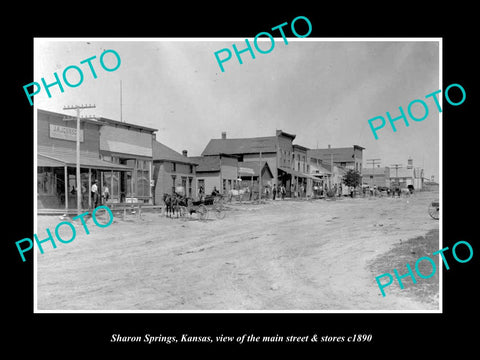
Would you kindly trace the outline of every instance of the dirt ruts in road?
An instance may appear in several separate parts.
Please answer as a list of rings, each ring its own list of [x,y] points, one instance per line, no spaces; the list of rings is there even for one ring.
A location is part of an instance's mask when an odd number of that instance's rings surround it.
[[[144,213],[142,219],[125,221],[118,219],[107,229],[103,229],[38,256],[38,309],[130,310],[433,310],[432,303],[410,297],[402,292],[382,298],[368,264],[401,240],[425,234],[429,230],[438,228],[438,222],[430,219],[426,211],[429,202],[439,194],[417,193],[413,198],[347,199],[336,201],[276,201],[261,205],[233,205],[223,220],[198,221],[194,216],[186,221],[165,218],[156,213]],[[38,227],[47,227],[59,220],[53,217],[38,217]]]

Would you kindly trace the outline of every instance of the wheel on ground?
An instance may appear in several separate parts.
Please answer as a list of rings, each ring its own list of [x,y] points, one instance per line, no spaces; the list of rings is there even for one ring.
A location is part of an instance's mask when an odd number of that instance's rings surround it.
[[[225,211],[224,211],[221,209],[215,209],[215,214],[218,220],[219,219],[223,219],[225,216]]]
[[[438,220],[439,218],[439,203],[437,202],[432,202],[429,206],[428,211],[429,215],[434,219]]]

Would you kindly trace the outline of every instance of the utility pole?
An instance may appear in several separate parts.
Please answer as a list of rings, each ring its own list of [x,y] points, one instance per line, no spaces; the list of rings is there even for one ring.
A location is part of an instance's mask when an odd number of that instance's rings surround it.
[[[262,192],[262,165],[261,167],[262,161],[262,151],[260,151],[259,156],[259,172],[258,176],[259,186],[259,200],[261,200]]]
[[[64,120],[76,120],[76,180],[77,188],[76,192],[77,196],[77,215],[81,215],[81,190],[80,167],[80,110],[82,109],[95,108],[95,105],[75,105],[73,106],[67,106],[62,109],[65,110],[76,110],[76,118],[64,118]],[[66,193],[65,196],[69,196]]]
[[[369,166],[371,163],[372,167],[372,178],[373,176],[372,186],[376,185],[375,184],[375,163],[381,161],[381,159],[367,159],[368,164]]]
[[[122,106],[122,80],[120,80],[120,122],[123,122],[122,109],[123,111]]]
[[[398,168],[402,168],[403,166],[400,164],[393,164],[390,166],[395,167],[396,173],[396,185],[399,186],[398,175]]]

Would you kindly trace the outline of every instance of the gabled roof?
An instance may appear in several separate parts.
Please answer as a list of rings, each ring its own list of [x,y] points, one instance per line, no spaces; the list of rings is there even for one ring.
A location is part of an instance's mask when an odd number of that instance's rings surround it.
[[[244,138],[218,139],[211,139],[202,153],[203,156],[223,154],[237,154],[260,153],[258,152],[267,153],[276,152],[277,136],[270,136],[268,137]]]
[[[198,165],[196,169],[196,173],[203,172],[215,172],[220,171],[220,158],[216,156],[198,156],[194,157],[191,157],[192,161],[195,161]]]
[[[239,174],[241,176],[249,176],[252,174],[243,173],[241,168],[245,168],[253,170],[253,176],[258,176],[260,167],[263,171],[263,168],[266,168],[270,174],[270,175],[273,179],[273,174],[267,162],[266,161],[262,161],[261,163],[254,161],[256,162],[251,161],[253,162],[238,162]]]
[[[161,160],[196,165],[198,163],[192,158],[186,157],[165,145],[161,143],[154,139],[152,143],[153,151],[153,160]]]

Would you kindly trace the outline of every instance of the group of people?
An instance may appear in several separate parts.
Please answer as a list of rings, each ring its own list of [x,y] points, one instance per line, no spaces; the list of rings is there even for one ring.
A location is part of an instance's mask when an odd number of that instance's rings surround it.
[[[98,182],[95,178],[91,187],[91,192],[92,204],[94,208],[98,207],[102,203],[106,203],[110,199],[110,195],[108,186],[105,183],[102,188],[102,193],[100,196],[100,191],[98,186]],[[82,206],[86,207],[84,206],[87,204],[83,204],[85,202],[89,199],[85,196],[87,192],[86,185],[82,183],[81,188],[82,200]],[[72,188],[69,192],[73,195],[76,194],[76,188],[72,184]]]
[[[272,193],[272,199],[275,200],[277,196],[283,200],[285,198],[286,194],[286,189],[284,185],[282,184],[277,187],[275,183],[273,186]],[[267,198],[269,194],[267,192]]]

